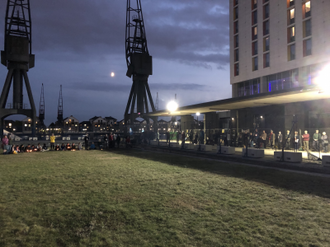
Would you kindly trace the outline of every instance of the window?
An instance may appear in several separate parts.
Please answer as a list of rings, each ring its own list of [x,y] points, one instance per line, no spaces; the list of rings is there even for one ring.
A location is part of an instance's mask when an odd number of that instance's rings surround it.
[[[259,54],[258,53],[258,42],[256,41],[257,42],[253,42],[252,45],[252,56]]]
[[[303,37],[306,37],[311,36],[312,33],[310,32],[312,31],[311,28],[311,19],[304,21],[303,26]]]
[[[251,0],[252,6],[252,10],[257,8],[257,0]]]
[[[239,49],[235,49],[237,50],[234,50],[234,61],[237,62],[239,61]]]
[[[257,11],[253,11],[255,12],[252,12],[252,25],[253,25],[257,24],[258,20],[257,19]]]
[[[303,6],[303,18],[307,18],[311,16],[311,3],[312,2],[308,1],[304,3]]]
[[[293,6],[294,4],[294,0],[287,0],[287,7]]]
[[[238,7],[234,8],[234,16],[233,14],[234,20],[238,19]]]
[[[289,27],[288,30],[288,43],[294,42],[295,40],[295,27],[293,26],[294,27]]]
[[[263,7],[264,11],[264,19],[270,18],[269,17],[269,4],[268,4]]]
[[[237,63],[235,64],[234,65],[234,76],[238,76],[239,74],[239,64]]]
[[[263,25],[263,34],[264,36],[269,34],[269,21],[268,20],[264,22]]]
[[[238,21],[234,22],[234,34],[237,34],[238,32]]]
[[[270,44],[270,39],[271,38],[267,37],[265,38],[264,39],[264,52],[266,51],[270,51],[269,50],[270,46],[269,48]]]
[[[308,40],[304,40],[303,43],[303,56],[308,56],[312,54],[312,40],[310,39],[306,39]]]
[[[295,21],[295,9],[293,8],[289,10],[288,11],[288,25],[293,24]]]
[[[288,48],[288,60],[290,61],[295,59],[295,44],[291,44],[293,45],[289,45]]]
[[[266,55],[265,53],[263,57],[264,61],[264,68],[271,66],[270,65],[270,53],[266,53]]]
[[[258,57],[256,56],[257,57],[253,57],[252,60],[252,70],[254,71],[258,70]]]
[[[234,48],[237,48],[239,45],[239,39],[237,34],[235,37],[234,35]]]
[[[257,26],[256,26],[252,28],[252,40],[253,40],[257,39],[257,34],[258,34],[257,30]]]

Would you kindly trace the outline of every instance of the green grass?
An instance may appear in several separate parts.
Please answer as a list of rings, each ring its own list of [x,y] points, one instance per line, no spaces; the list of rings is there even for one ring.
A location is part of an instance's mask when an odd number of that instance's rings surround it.
[[[0,246],[330,246],[330,180],[326,178],[288,173],[267,169],[262,169],[171,155],[130,150],[115,152],[87,151],[73,152],[51,152],[0,156]]]

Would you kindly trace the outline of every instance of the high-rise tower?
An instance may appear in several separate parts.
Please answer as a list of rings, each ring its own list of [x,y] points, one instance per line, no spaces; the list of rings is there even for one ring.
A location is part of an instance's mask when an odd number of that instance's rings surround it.
[[[21,114],[30,117],[32,120],[32,135],[35,135],[36,125],[36,110],[28,77],[27,72],[29,69],[34,67],[34,61],[35,57],[32,53],[31,23],[30,6],[29,0],[8,0],[7,5],[5,21],[4,47],[4,51],[1,51],[1,63],[8,68],[8,73],[5,81],[0,99],[0,134],[2,135],[3,132],[4,120],[7,116]],[[25,83],[30,105],[30,109],[23,104],[23,84]],[[13,86],[13,96],[12,103],[7,103],[8,98],[11,85]]]

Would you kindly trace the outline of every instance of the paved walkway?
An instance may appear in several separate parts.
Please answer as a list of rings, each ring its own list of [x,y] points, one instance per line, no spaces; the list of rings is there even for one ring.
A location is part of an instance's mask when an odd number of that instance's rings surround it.
[[[314,160],[308,158],[307,152],[297,151],[302,153],[303,159],[301,163],[293,163],[276,161],[274,158],[274,154],[275,150],[269,149],[264,150],[265,156],[262,158],[250,158],[242,156],[242,147],[235,147],[235,154],[232,155],[218,154],[215,152],[207,152],[191,150],[176,148],[172,147],[152,145],[149,145],[145,147],[148,150],[162,152],[166,152],[197,157],[205,158],[209,159],[218,160],[253,166],[259,166],[278,169],[299,171],[305,173],[309,173],[330,174],[330,167],[322,167],[322,161],[317,160],[317,156],[318,158],[320,153],[314,152],[311,154],[315,155]],[[321,153],[321,157],[324,155],[330,155],[326,153]],[[175,141],[170,143],[176,143]],[[285,152],[291,152],[290,150]]]

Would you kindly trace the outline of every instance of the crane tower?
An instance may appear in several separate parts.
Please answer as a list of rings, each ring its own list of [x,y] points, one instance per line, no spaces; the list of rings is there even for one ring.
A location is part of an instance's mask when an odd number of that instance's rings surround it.
[[[40,96],[39,109],[39,128],[44,128],[45,126],[44,122],[45,116],[45,107],[44,90],[44,85],[42,84],[41,92]]]
[[[132,121],[139,117],[144,118],[149,124],[149,118],[143,114],[147,114],[156,111],[150,91],[148,83],[149,75],[152,75],[152,58],[149,54],[147,43],[145,28],[141,4],[141,0],[127,0],[126,25],[125,45],[126,53],[127,71],[126,75],[134,80],[133,82],[125,112],[125,124],[127,125],[128,121],[134,122]],[[154,125],[158,124],[154,119]]]
[[[34,67],[34,62],[35,58],[32,52],[31,23],[30,4],[29,0],[8,0],[7,4],[5,22],[4,45],[4,51],[1,51],[1,63],[7,67],[8,71],[7,75],[0,98],[0,135],[4,134],[3,133],[4,120],[7,116],[21,114],[30,117],[32,120],[32,135],[35,136],[36,124],[36,110],[30,85],[27,73],[29,69]],[[30,109],[24,106],[23,101],[23,86],[24,82],[29,99]],[[12,103],[7,103],[11,84],[13,89],[13,96]]]

